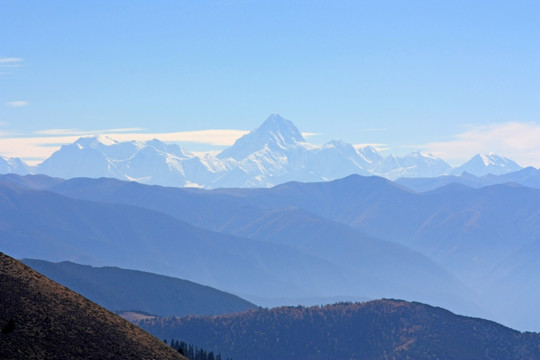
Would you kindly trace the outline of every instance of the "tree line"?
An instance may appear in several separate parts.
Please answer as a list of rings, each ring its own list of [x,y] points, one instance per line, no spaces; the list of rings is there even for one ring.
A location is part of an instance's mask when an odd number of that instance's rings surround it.
[[[179,341],[171,338],[170,345],[171,347],[176,350],[181,354],[191,360],[223,360],[221,354],[215,354],[212,351],[208,352],[202,348],[188,344],[184,341]],[[227,358],[225,360],[231,360],[233,359]]]

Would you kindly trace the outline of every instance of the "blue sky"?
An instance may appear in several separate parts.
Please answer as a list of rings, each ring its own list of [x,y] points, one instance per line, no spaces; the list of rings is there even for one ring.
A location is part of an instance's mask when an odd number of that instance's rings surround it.
[[[417,150],[433,153],[456,165],[481,152],[497,152],[526,165],[540,166],[540,1],[92,1],[0,1],[0,154],[35,161],[49,155],[57,146],[87,134],[108,133],[122,139],[142,139],[154,134],[168,141],[180,140],[187,150],[210,150],[225,146],[242,134],[257,127],[272,112],[293,121],[302,132],[317,133],[308,140],[319,144],[335,138],[354,144],[375,144],[386,153],[402,154]]]

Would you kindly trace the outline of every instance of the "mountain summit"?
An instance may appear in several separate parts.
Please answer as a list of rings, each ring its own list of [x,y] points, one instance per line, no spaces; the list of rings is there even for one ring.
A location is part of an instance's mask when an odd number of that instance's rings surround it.
[[[489,174],[500,175],[521,170],[521,166],[512,160],[502,156],[492,153],[487,154],[477,154],[467,162],[459,167],[453,170],[451,174],[460,175],[465,172],[478,176],[483,176]]]
[[[283,118],[277,114],[271,114],[263,123],[260,127],[243,136],[236,141],[233,146],[221,152],[218,156],[219,159],[231,158],[235,160],[240,161],[244,159],[250,155],[267,147],[272,150],[286,149],[301,142],[305,142],[305,140],[299,131],[292,122]]]

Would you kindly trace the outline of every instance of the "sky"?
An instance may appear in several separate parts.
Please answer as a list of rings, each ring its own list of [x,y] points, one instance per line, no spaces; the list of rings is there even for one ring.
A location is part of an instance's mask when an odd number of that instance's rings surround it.
[[[434,154],[457,166],[476,154],[494,152],[512,159],[524,166],[540,167],[540,1],[477,1],[473,0],[379,1],[179,1],[30,1],[0,0],[0,156],[20,157],[32,163],[45,159],[63,143],[71,143],[81,136],[108,134],[120,140],[157,138],[169,142],[177,142],[190,151],[218,150],[232,144],[238,137],[259,126],[272,112],[292,121],[315,144],[337,138],[356,145],[372,144],[384,154],[403,155],[414,150]]]

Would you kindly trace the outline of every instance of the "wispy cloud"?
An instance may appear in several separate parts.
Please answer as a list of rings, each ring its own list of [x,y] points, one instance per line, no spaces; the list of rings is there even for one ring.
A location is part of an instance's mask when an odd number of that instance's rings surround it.
[[[320,133],[306,132],[302,132],[301,135],[305,138],[307,138],[315,136],[321,135]]]
[[[41,135],[62,136],[77,136],[94,135],[116,133],[127,133],[144,131],[144,128],[120,128],[116,129],[91,130],[67,129],[49,129],[36,131],[35,134]]]
[[[182,132],[158,133],[106,133],[104,134],[116,140],[121,141],[137,140],[138,141],[146,141],[154,139],[158,139],[165,142],[189,142],[202,144],[206,144],[214,146],[230,146],[240,137],[247,133],[249,131],[228,129],[214,129],[212,130],[184,131]]]
[[[118,129],[89,130],[67,129],[51,129],[36,131],[35,133],[38,135],[58,136],[70,139],[77,136],[104,135],[118,141],[146,141],[156,139],[167,142],[189,142],[212,145],[213,146],[226,146],[231,145],[240,137],[248,132],[243,130],[222,129],[174,132],[152,133],[144,132],[145,129],[139,128],[120,128]],[[47,137],[42,138],[45,142]]]
[[[24,60],[22,58],[12,57],[0,57],[0,64],[7,64],[20,63]]]
[[[0,67],[18,67],[22,66],[23,60],[22,58],[14,57],[0,57]]]
[[[493,152],[510,158],[523,166],[531,166],[540,167],[540,124],[534,123],[511,122],[497,124],[478,126],[472,126],[465,132],[455,135],[449,141],[433,142],[420,145],[416,147],[440,157],[455,165],[459,165],[476,154]]]
[[[24,107],[29,105],[29,102],[27,101],[17,100],[19,101],[10,101],[5,104],[11,107]]]

